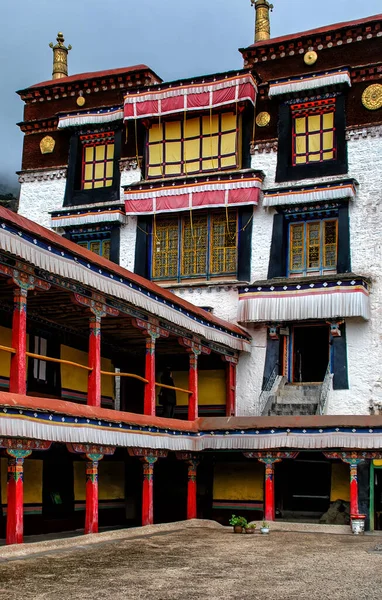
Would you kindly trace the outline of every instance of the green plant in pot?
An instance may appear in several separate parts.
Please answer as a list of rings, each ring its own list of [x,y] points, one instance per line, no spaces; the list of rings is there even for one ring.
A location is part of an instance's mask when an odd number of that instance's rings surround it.
[[[232,516],[229,522],[229,523],[232,527],[233,525],[234,533],[242,533],[244,528],[245,529],[247,525],[247,521],[244,517],[233,515]]]
[[[252,522],[252,523],[247,524],[245,528],[245,533],[250,534],[254,534],[256,529],[256,523]]]
[[[268,522],[264,521],[263,522],[261,526],[260,530],[262,534],[268,534],[270,530],[270,527]]]

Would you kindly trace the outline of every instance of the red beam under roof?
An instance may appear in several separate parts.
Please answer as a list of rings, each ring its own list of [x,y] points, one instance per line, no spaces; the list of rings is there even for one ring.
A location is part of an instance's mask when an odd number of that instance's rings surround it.
[[[0,218],[9,223],[25,231],[26,234],[36,236],[58,248],[65,250],[77,256],[94,265],[128,280],[164,299],[175,305],[179,306],[207,322],[224,328],[229,332],[243,336],[250,340],[251,336],[243,329],[238,326],[225,321],[190,303],[184,300],[179,298],[171,292],[162,288],[156,284],[119,266],[112,262],[64,238],[50,230],[39,225],[34,222],[7,209],[0,206]]]

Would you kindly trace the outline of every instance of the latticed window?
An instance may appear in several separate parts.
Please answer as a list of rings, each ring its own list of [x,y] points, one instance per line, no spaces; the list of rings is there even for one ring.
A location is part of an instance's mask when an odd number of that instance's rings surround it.
[[[237,117],[235,113],[225,113],[221,114],[214,114],[178,121],[169,121],[153,124],[148,131],[147,156],[147,177],[173,176],[192,174],[206,171],[237,168],[239,164],[238,153],[238,140]]]
[[[111,242],[110,231],[103,231],[88,229],[83,230],[77,231],[70,233],[70,239],[75,242],[80,246],[87,249],[104,258],[110,259],[110,252]]]
[[[325,100],[292,105],[291,109],[292,113],[292,164],[295,165],[332,160],[336,159],[336,140],[334,123],[335,107],[335,98]]]
[[[172,219],[157,219],[153,228],[152,257],[152,279],[175,279],[179,281],[188,278],[209,278],[223,275],[234,276],[237,271],[237,246],[238,232],[236,211],[226,211],[228,212],[210,213],[199,215],[186,215]]]
[[[81,187],[83,190],[89,189],[109,187],[113,185],[114,153],[114,134],[106,133],[95,134],[80,136],[80,140],[82,144],[82,164]]]
[[[289,247],[289,272],[292,276],[295,274],[316,274],[326,272],[336,272],[337,258],[337,219],[331,220],[324,220],[303,222],[290,224]]]

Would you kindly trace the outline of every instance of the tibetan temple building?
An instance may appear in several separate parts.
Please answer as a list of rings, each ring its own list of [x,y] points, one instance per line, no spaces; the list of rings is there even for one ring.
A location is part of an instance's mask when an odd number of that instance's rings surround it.
[[[347,515],[366,515],[366,529],[382,529],[382,196],[382,14],[271,39],[268,1],[252,0],[256,13],[256,43],[241,49],[243,69],[166,82],[145,65],[68,76],[68,50],[61,32],[53,47],[53,78],[17,92],[24,103],[21,189],[18,214],[0,207],[0,409],[1,487],[0,535],[8,544],[22,542],[24,534],[84,529],[90,534],[102,526],[127,526],[201,517],[227,524],[232,512],[249,518],[319,520],[334,506]]]

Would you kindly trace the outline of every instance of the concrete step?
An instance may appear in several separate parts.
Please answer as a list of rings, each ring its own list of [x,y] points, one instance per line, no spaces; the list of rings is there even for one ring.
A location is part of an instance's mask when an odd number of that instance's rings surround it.
[[[270,412],[270,416],[304,416],[306,415],[311,416],[316,414],[318,403],[314,404],[279,404],[273,405]]]
[[[285,396],[295,396],[293,397],[302,396],[307,396],[319,394],[321,390],[321,385],[313,386],[308,385],[306,386],[300,385],[302,386],[296,385],[286,385],[280,389],[278,394]]]
[[[277,395],[274,400],[274,403],[279,404],[318,404],[319,396],[303,396],[295,397],[289,396]]]

